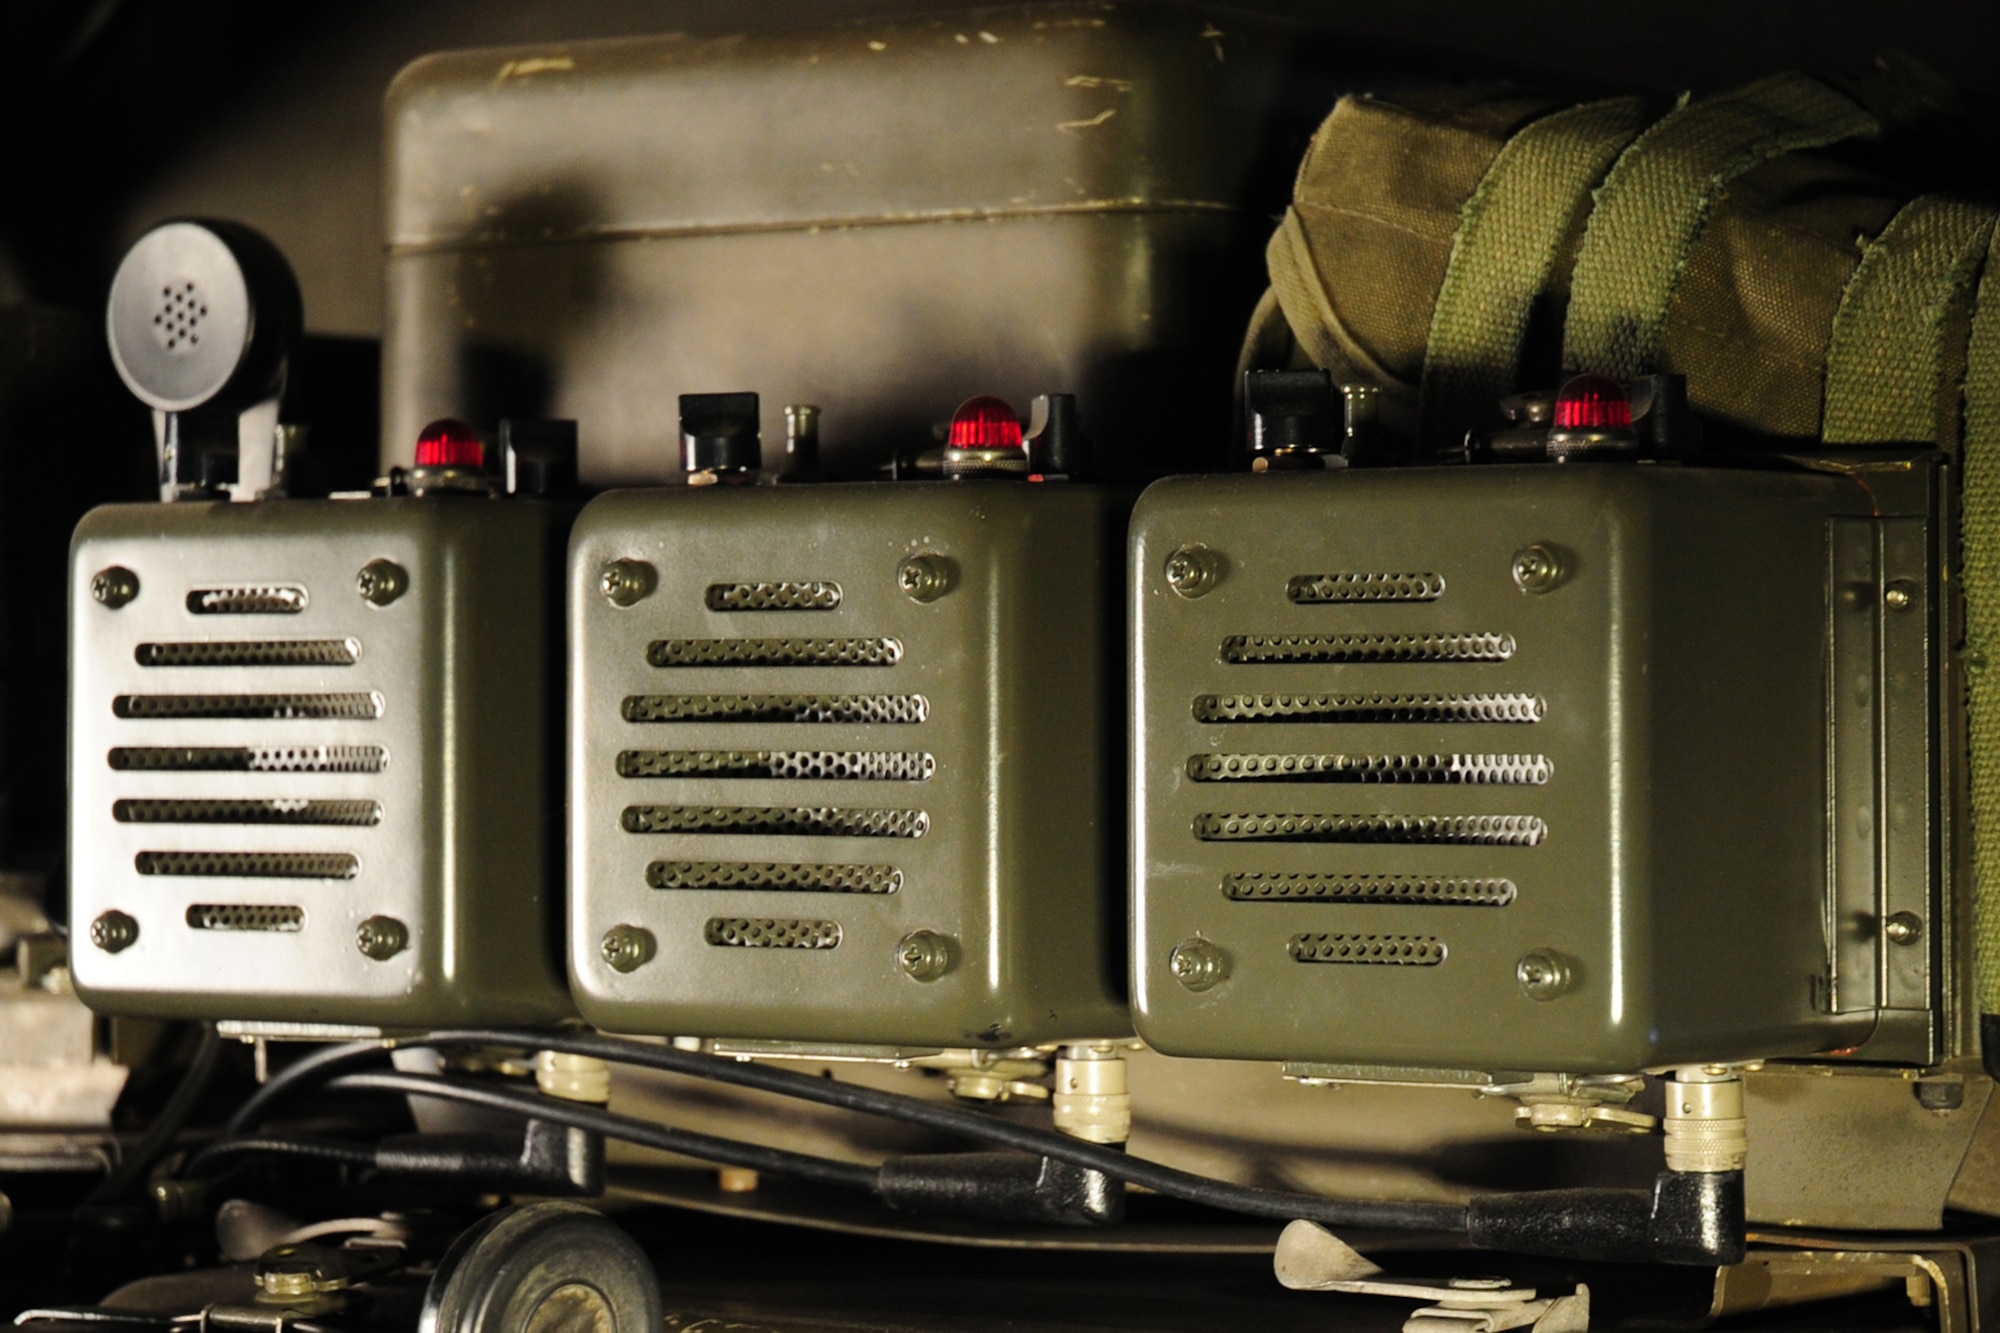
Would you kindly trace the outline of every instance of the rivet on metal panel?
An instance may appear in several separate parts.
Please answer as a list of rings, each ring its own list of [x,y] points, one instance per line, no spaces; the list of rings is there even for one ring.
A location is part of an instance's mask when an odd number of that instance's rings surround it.
[[[365,920],[357,928],[356,941],[359,951],[373,960],[386,961],[404,950],[408,943],[408,930],[404,923],[395,918],[378,914]]]
[[[1882,932],[1894,944],[1907,945],[1915,943],[1922,935],[1922,920],[1915,912],[1899,911],[1888,916],[1883,923]]]
[[[622,973],[629,973],[644,965],[654,957],[657,949],[657,942],[652,932],[642,927],[621,924],[613,927],[604,934],[600,946],[601,955],[609,966]]]
[[[139,593],[140,585],[137,576],[129,569],[119,566],[110,566],[94,575],[90,586],[93,599],[110,609],[118,609],[134,600]]]
[[[1897,611],[1906,611],[1915,604],[1915,586],[1907,580],[1894,580],[1887,585],[1884,595],[1884,601],[1889,609]]]
[[[1566,993],[1572,985],[1571,970],[1561,956],[1549,950],[1534,950],[1523,956],[1516,965],[1516,977],[1521,989],[1529,998],[1539,1001],[1553,1000]]]
[[[1230,970],[1229,955],[1220,946],[1199,936],[1195,936],[1178,944],[1170,956],[1169,969],[1178,982],[1190,991],[1201,992],[1212,988],[1228,978]]]
[[[649,562],[631,559],[617,559],[606,564],[600,574],[599,585],[601,593],[616,606],[630,607],[651,594],[657,586],[657,572]]]
[[[1169,555],[1164,566],[1164,575],[1170,588],[1184,598],[1197,598],[1213,590],[1220,583],[1224,570],[1224,562],[1218,553],[1200,544],[1192,544],[1178,548]]]
[[[408,573],[399,565],[386,559],[377,559],[371,561],[358,572],[355,589],[363,599],[375,606],[386,606],[398,599],[409,587]]]
[[[898,942],[895,955],[897,964],[907,975],[920,982],[933,981],[943,976],[951,966],[953,953],[952,940],[948,935],[926,929],[921,929],[907,934]]]
[[[940,598],[952,589],[954,571],[953,564],[947,557],[931,553],[919,553],[907,557],[898,565],[896,577],[899,588],[914,601],[927,604]]]
[[[1540,543],[1533,543],[1520,548],[1513,557],[1510,569],[1513,580],[1522,592],[1532,594],[1548,593],[1561,585],[1568,573],[1556,549]]]
[[[139,925],[135,919],[122,911],[113,910],[102,913],[92,922],[89,934],[92,943],[101,950],[115,954],[136,943],[139,936]]]

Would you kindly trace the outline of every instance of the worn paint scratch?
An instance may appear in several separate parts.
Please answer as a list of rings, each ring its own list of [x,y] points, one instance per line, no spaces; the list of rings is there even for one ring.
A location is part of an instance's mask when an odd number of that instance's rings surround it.
[[[1107,108],[1096,116],[1086,119],[1061,122],[1056,125],[1057,130],[1072,134],[1082,130],[1103,125],[1116,114],[1115,108]]]
[[[1064,82],[1066,87],[1089,89],[1107,89],[1121,93],[1130,91],[1134,85],[1131,80],[1100,76],[1080,74],[1069,76]]]
[[[500,69],[495,79],[499,82],[546,73],[572,72],[576,68],[574,59],[566,56],[534,57],[507,61]]]
[[[971,39],[965,33],[954,34],[954,40],[959,44],[969,44]]]
[[[977,35],[983,43],[991,45],[1000,43],[1002,39],[990,32],[981,30]]]
[[[882,52],[888,50],[887,43],[879,40],[872,40],[867,43],[868,50],[875,52]]]
[[[1215,57],[1218,63],[1223,63],[1225,58],[1222,40],[1225,36],[1224,32],[1213,24],[1205,24],[1204,31],[1199,35],[1212,43]]]

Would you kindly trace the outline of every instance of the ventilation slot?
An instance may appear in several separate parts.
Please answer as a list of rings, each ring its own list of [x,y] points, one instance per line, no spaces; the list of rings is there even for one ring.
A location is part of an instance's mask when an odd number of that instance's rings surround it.
[[[922,810],[641,805],[625,808],[621,824],[629,833],[732,833],[795,836],[834,836],[919,838],[928,830],[928,814]]]
[[[836,609],[841,603],[842,594],[838,584],[824,581],[762,581],[712,584],[706,589],[705,604],[712,611],[744,611],[767,610],[790,611],[828,611]]]
[[[1204,841],[1242,841],[1371,844],[1435,844],[1535,846],[1546,838],[1546,826],[1538,817],[1510,815],[1456,816],[1424,816],[1319,814],[1201,813],[1194,821],[1195,836]]]
[[[385,770],[387,751],[378,746],[301,746],[233,747],[116,747],[107,754],[110,768],[123,771],[213,771],[326,773],[344,772],[375,773]]]
[[[1537,696],[1520,694],[1423,695],[1245,694],[1197,696],[1193,702],[1193,716],[1201,722],[1290,723],[1390,723],[1413,722],[1462,723],[1536,723],[1545,716],[1545,702]]]
[[[1517,649],[1512,635],[1476,633],[1472,634],[1233,636],[1223,640],[1222,657],[1227,663],[1242,664],[1424,662],[1495,662],[1509,660]]]
[[[307,607],[307,593],[305,588],[295,585],[266,585],[196,589],[189,592],[185,601],[188,612],[199,615],[251,615],[298,614]]]
[[[1221,754],[1191,756],[1187,765],[1189,776],[1198,782],[1412,784],[1447,785],[1542,785],[1548,783],[1553,766],[1540,755],[1464,754],[1392,755],[1292,754]]]
[[[796,667],[894,666],[902,659],[903,645],[895,638],[766,638],[758,639],[680,639],[655,641],[648,645],[646,656],[649,664],[657,668],[696,667],[714,665]]]
[[[839,923],[822,920],[726,918],[710,918],[704,927],[704,936],[709,945],[754,948],[829,949],[837,947],[842,939]]]
[[[305,914],[302,908],[295,906],[216,904],[193,904],[186,909],[185,919],[188,926],[196,930],[295,933],[303,928]]]
[[[1395,935],[1301,934],[1290,939],[1287,952],[1299,963],[1365,964],[1403,966],[1434,966],[1443,962],[1446,955],[1445,942],[1434,937]]]
[[[656,890],[742,890],[889,895],[901,890],[904,874],[894,866],[861,864],[804,864],[737,862],[654,861],[647,867],[646,882]]]
[[[148,824],[217,824],[375,826],[381,821],[381,804],[371,800],[316,800],[288,799],[122,799],[113,803],[113,818],[121,823]]]
[[[359,866],[357,857],[344,853],[278,852],[213,852],[141,851],[135,858],[135,868],[141,876],[205,877],[210,878],[271,878],[345,880],[357,877]]]
[[[118,695],[113,702],[113,714],[119,718],[156,720],[175,719],[351,720],[380,718],[384,708],[383,696],[378,692],[360,693],[276,694],[202,694]]]
[[[148,667],[214,666],[348,666],[358,662],[362,644],[352,637],[343,639],[275,641],[208,642],[193,641],[139,644],[134,653],[138,664]]]
[[[1239,873],[1224,877],[1221,890],[1228,900],[1247,902],[1321,902],[1500,907],[1513,903],[1517,890],[1513,881],[1502,878],[1462,878],[1395,875],[1337,875],[1306,873]]]
[[[929,703],[922,695],[867,694],[863,695],[643,695],[626,697],[621,710],[625,721],[643,723],[679,722],[920,723],[927,719]]]
[[[918,752],[818,751],[706,751],[636,750],[621,752],[617,759],[617,773],[626,778],[697,777],[906,781],[928,781],[936,768],[934,756]]]
[[[1293,576],[1288,582],[1287,593],[1292,602],[1304,604],[1380,602],[1427,602],[1437,600],[1445,591],[1445,578],[1435,573],[1337,573]]]

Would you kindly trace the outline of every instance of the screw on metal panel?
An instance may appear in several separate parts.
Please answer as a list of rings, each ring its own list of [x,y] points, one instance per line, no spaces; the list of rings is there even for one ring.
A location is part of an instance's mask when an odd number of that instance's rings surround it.
[[[613,927],[604,934],[600,946],[601,955],[606,963],[619,973],[631,973],[654,958],[657,948],[657,942],[652,932],[642,927],[621,924]]]
[[[1569,990],[1572,982],[1571,972],[1567,964],[1559,955],[1547,950],[1534,950],[1523,956],[1516,965],[1516,977],[1521,989],[1529,998],[1539,1001],[1554,1000]]]
[[[657,572],[649,562],[632,559],[619,559],[607,563],[600,572],[599,587],[602,595],[618,607],[630,607],[651,594],[657,586]]]
[[[1882,932],[1892,943],[1900,945],[1914,944],[1922,934],[1922,920],[1915,912],[1901,911],[1892,914],[1883,921]]]
[[[92,923],[89,931],[91,942],[100,949],[115,954],[129,947],[136,942],[139,936],[139,925],[135,919],[122,911],[112,910],[100,914]]]
[[[90,587],[91,593],[95,600],[109,609],[117,609],[133,601],[141,588],[135,572],[121,566],[114,565],[98,572],[93,576]]]
[[[359,949],[364,955],[377,961],[385,961],[403,951],[408,946],[408,929],[401,920],[385,915],[377,915],[364,920],[357,929],[356,942]]]
[[[896,576],[898,587],[915,602],[926,603],[936,601],[951,589],[953,568],[951,560],[930,552],[908,556],[898,564]]]
[[[1533,543],[1520,548],[1513,557],[1510,569],[1511,575],[1518,588],[1524,593],[1539,594],[1551,591],[1563,581],[1565,573],[1562,561],[1554,549],[1539,543]]]
[[[1910,609],[1915,604],[1915,586],[1907,580],[1896,580],[1888,584],[1884,593],[1884,602],[1891,610],[1902,611]]]
[[[1170,954],[1169,969],[1177,981],[1188,990],[1196,992],[1206,991],[1226,980],[1230,971],[1229,956],[1220,946],[1199,936],[1195,936],[1178,944]]]
[[[928,982],[940,978],[949,970],[952,960],[952,944],[949,936],[925,928],[906,934],[898,943],[895,954],[897,965],[908,975],[919,982]]]
[[[356,581],[357,592],[366,601],[376,606],[385,606],[393,602],[407,590],[409,582],[407,572],[399,565],[384,558],[371,561],[359,571]]]
[[[1221,580],[1223,569],[1222,560],[1217,553],[1199,543],[1179,547],[1169,555],[1164,566],[1164,576],[1170,588],[1184,598],[1197,598],[1212,590]]]

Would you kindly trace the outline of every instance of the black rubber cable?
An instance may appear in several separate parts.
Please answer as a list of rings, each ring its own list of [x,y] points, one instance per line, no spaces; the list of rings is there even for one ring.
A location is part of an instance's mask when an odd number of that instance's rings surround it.
[[[376,1165],[377,1151],[371,1146],[309,1136],[245,1136],[218,1141],[205,1146],[194,1154],[183,1169],[184,1175],[218,1175],[218,1166],[235,1157],[264,1155],[307,1159],[366,1168]]]
[[[214,1025],[204,1025],[198,1044],[180,1080],[140,1141],[123,1155],[117,1167],[94,1189],[86,1202],[93,1204],[113,1202],[135,1186],[172,1148],[181,1131],[187,1126],[219,1063],[222,1041]]]
[[[382,1091],[427,1096],[502,1110],[720,1164],[747,1167],[765,1173],[838,1188],[873,1191],[876,1181],[876,1168],[664,1126],[579,1103],[448,1075],[427,1075],[385,1071],[342,1075],[328,1083],[332,1089]],[[185,1169],[189,1174],[199,1173],[230,1152],[232,1144],[259,1140],[224,1139],[195,1154]],[[362,1165],[375,1165],[374,1152],[364,1149],[368,1158]]]
[[[1465,1206],[1425,1202],[1340,1199],[1222,1182],[1132,1156],[1118,1149],[968,1111],[746,1061],[569,1030],[456,1029],[431,1032],[402,1044],[423,1047],[493,1047],[555,1051],[700,1078],[905,1122],[1078,1165],[1161,1194],[1227,1211],[1275,1219],[1305,1219],[1336,1227],[1464,1233],[1468,1225]],[[381,1046],[368,1042],[317,1053],[310,1071],[303,1060],[267,1083],[231,1120],[232,1127],[252,1124],[275,1102],[326,1071],[380,1056]]]

